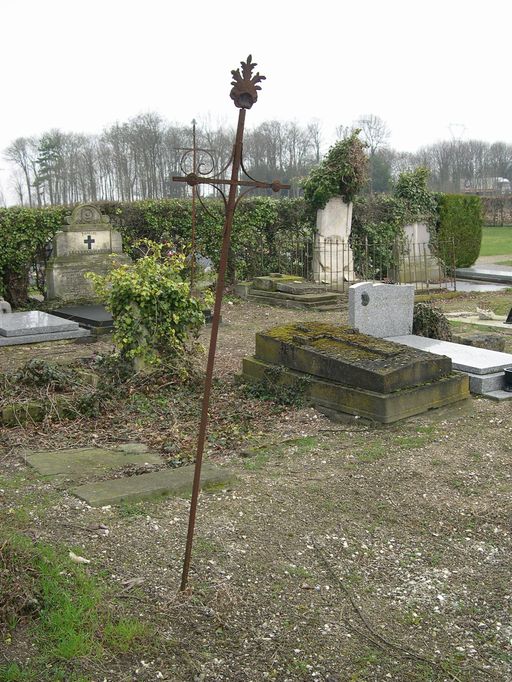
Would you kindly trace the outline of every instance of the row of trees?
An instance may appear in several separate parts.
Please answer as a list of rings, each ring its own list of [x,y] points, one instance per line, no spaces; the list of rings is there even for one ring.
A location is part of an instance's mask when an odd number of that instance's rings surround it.
[[[181,164],[184,149],[192,146],[192,126],[170,125],[156,114],[143,114],[123,124],[116,123],[98,136],[89,136],[52,130],[37,138],[18,137],[5,151],[5,157],[14,165],[14,186],[19,203],[23,205],[36,206],[73,203],[81,201],[114,200],[128,201],[182,196],[186,191],[185,185],[171,182],[172,175],[183,175]],[[293,122],[268,121],[248,132],[245,137],[244,153],[248,170],[264,180],[278,177],[294,185],[293,195],[298,193],[298,180],[309,172],[310,168],[320,160],[321,138],[319,124],[313,121],[304,128]],[[228,165],[232,150],[234,132],[230,127],[201,125],[197,129],[197,147],[212,150],[218,170]],[[185,170],[191,171],[188,158],[185,163]],[[205,156],[204,160],[206,167],[210,160]]]
[[[192,126],[170,124],[156,114],[148,113],[109,127],[99,135],[86,135],[52,130],[39,137],[22,137],[15,140],[3,153],[13,168],[13,181],[18,203],[22,205],[37,206],[74,203],[83,201],[114,200],[128,201],[183,196],[187,189],[182,183],[172,183],[171,176],[183,174],[180,164],[184,149],[192,145]],[[501,142],[491,143],[475,140],[454,140],[441,142],[425,147],[414,153],[396,151],[388,145],[390,133],[385,121],[374,115],[363,116],[351,126],[338,126],[336,133],[338,139],[346,138],[355,128],[360,128],[370,160],[370,180],[367,190],[378,192],[388,191],[400,173],[424,166],[431,171],[431,188],[445,192],[459,192],[465,181],[472,183],[498,177],[512,179],[512,145]],[[302,126],[294,122],[268,121],[245,133],[244,151],[247,171],[257,178],[268,181],[279,178],[292,185],[290,196],[300,195],[300,182],[320,160],[325,146],[318,120]],[[231,128],[205,123],[197,127],[197,145],[213,151],[219,170],[228,163],[231,154],[234,132]]]

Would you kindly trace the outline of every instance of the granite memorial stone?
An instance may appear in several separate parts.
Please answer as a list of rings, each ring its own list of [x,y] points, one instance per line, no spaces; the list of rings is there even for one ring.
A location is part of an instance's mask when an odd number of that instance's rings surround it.
[[[349,325],[357,329],[360,333],[381,338],[408,335],[412,333],[415,286],[411,284],[395,285],[367,282],[363,282],[352,285],[349,289]],[[401,330],[399,333],[390,330]]]
[[[30,311],[28,312],[19,312],[0,315],[0,346],[18,345],[66,339],[73,339],[88,336],[90,332],[79,327],[78,323],[71,321],[40,311]]]
[[[48,299],[60,299],[65,302],[74,301],[92,301],[96,299],[91,282],[84,277],[88,271],[103,275],[113,267],[114,260],[118,263],[130,263],[129,257],[122,252],[122,241],[120,233],[112,229],[108,216],[102,216],[101,212],[93,205],[80,205],[74,209],[67,225],[54,236],[52,256],[47,267]]]

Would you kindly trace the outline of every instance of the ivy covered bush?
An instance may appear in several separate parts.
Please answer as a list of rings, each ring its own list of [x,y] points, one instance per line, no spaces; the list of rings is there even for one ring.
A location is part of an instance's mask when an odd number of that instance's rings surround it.
[[[346,203],[351,202],[364,185],[368,177],[368,158],[365,152],[366,145],[358,136],[360,131],[356,130],[348,137],[338,142],[330,148],[327,154],[320,164],[313,169],[303,184],[305,202],[315,211],[325,207],[330,198],[340,195]]]
[[[438,216],[436,230],[436,237],[439,244],[440,255],[445,259],[447,263],[451,263],[451,253],[447,250],[453,245],[455,260],[455,267],[469,267],[474,264],[480,253],[482,236],[483,212],[481,199],[477,196],[440,194],[437,199],[438,205]]]
[[[404,226],[417,222],[425,222],[431,232],[435,229],[437,217],[437,204],[436,195],[428,189],[429,171],[423,167],[400,174],[391,194],[376,194],[357,198],[354,206],[351,239],[355,269],[361,276],[370,278],[386,276],[388,272],[394,265],[398,250],[404,248]],[[363,263],[366,270],[362,273]]]
[[[144,250],[145,254],[136,260],[132,266],[122,265],[114,268],[105,276],[88,273],[96,291],[112,314],[114,321],[114,342],[122,360],[132,361],[137,365],[147,366],[172,365],[176,357],[184,353],[188,340],[196,336],[204,321],[203,307],[200,301],[191,296],[190,285],[184,278],[185,256],[175,252],[166,244],[158,244],[149,240],[145,240],[133,246]]]
[[[413,322],[413,328],[412,333],[416,335],[441,340],[448,341],[452,341],[452,334],[449,322],[440,309],[429,302],[422,302],[414,305]]]
[[[351,239],[356,263],[363,262],[360,250],[366,242],[373,244],[376,252],[373,256],[375,275],[392,265],[393,254],[387,245],[403,238],[403,225],[417,221],[426,221],[439,245],[441,257],[451,264],[451,253],[442,252],[443,243],[449,238],[455,238],[458,265],[471,264],[478,255],[481,236],[480,201],[479,197],[443,195],[437,197],[428,191],[426,170],[420,169],[400,176],[392,194],[376,194],[364,197],[353,196],[363,179],[364,149],[359,139],[353,136],[336,145],[332,157],[328,154],[322,165],[307,180],[305,190],[309,203],[304,199],[279,199],[263,196],[244,199],[236,210],[229,259],[228,282],[240,281],[265,272],[277,271],[296,265],[293,274],[301,274],[300,265],[308,255],[302,248],[314,233],[316,221],[312,205],[319,206],[328,200],[330,193],[341,194],[340,183],[345,183],[345,198],[354,198],[353,222]],[[44,271],[47,249],[52,237],[62,226],[72,207],[57,206],[40,209],[16,207],[0,209],[0,294],[16,307],[26,303],[29,285],[29,272],[40,292],[44,294]],[[171,241],[186,254],[190,246],[192,220],[191,201],[186,199],[164,199],[133,202],[100,202],[96,204],[122,234],[125,250],[134,256],[134,244],[142,238],[157,242]],[[197,252],[211,260],[217,267],[224,219],[222,201],[207,198],[208,212],[199,206],[197,213]],[[322,179],[329,158],[335,169],[337,180],[324,183]],[[343,164],[355,158],[359,165],[357,174],[342,175]],[[321,180],[314,190],[314,175]],[[363,276],[374,276],[369,272]]]

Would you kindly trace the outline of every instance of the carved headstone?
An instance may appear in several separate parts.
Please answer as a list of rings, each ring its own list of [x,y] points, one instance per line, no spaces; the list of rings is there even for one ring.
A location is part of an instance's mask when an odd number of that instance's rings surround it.
[[[402,256],[399,260],[399,265],[397,269],[393,270],[389,273],[392,278],[404,283],[411,282],[435,282],[440,280],[443,276],[443,268],[432,253],[430,247],[430,233],[427,224],[422,222],[416,222],[404,226],[404,231],[406,239]]]
[[[353,273],[353,260],[352,251],[348,242],[351,230],[352,216],[352,203],[345,203],[341,197],[332,197],[324,208],[317,211],[316,233],[313,257],[313,277],[316,282],[327,284],[336,284],[351,280]]]
[[[95,297],[91,281],[85,278],[85,273],[92,272],[103,275],[113,267],[114,260],[119,263],[130,263],[129,257],[122,252],[122,238],[118,231],[113,230],[108,217],[103,215],[94,205],[79,205],[73,211],[65,226],[54,236],[52,257],[47,267],[48,298],[66,301],[94,301]]]

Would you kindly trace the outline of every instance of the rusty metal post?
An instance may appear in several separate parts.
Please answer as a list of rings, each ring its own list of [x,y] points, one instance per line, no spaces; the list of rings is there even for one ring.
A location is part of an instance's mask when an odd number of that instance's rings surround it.
[[[191,557],[197,506],[200,484],[201,469],[207,430],[209,412],[209,408],[220,316],[225,277],[237,191],[236,179],[237,181],[241,164],[242,143],[245,120],[245,109],[240,109],[239,114],[231,177],[232,183],[230,187],[226,212],[220,261],[216,288],[214,308],[207,366],[200,424],[199,431],[188,530],[181,584],[181,591],[185,590],[187,586]]]
[[[220,191],[225,203],[225,218],[212,324],[199,431],[185,554],[180,588],[182,592],[187,589],[199,492],[200,488],[201,469],[206,439],[209,413],[209,406],[212,384],[223,291],[228,260],[234,213],[239,199],[251,189],[260,188],[271,189],[275,192],[290,187],[277,181],[270,183],[257,181],[244,170],[242,159],[242,145],[246,111],[257,101],[257,91],[262,88],[257,84],[266,78],[258,73],[251,75],[256,64],[252,63],[252,58],[250,54],[246,62],[241,62],[242,74],[239,69],[232,71],[233,81],[230,96],[234,101],[236,107],[240,109],[233,154],[231,161],[231,179],[227,180],[219,177],[211,178],[200,178],[194,165],[192,173],[185,177],[173,177],[174,181],[186,182],[193,187],[202,183],[210,184]],[[227,200],[219,186],[229,185],[229,194]],[[240,169],[250,180],[239,180]],[[239,186],[247,188],[237,199],[237,194]]]
[[[192,185],[192,214],[191,237],[191,262],[190,283],[191,291],[193,290],[194,284],[196,260],[195,244],[196,230],[196,199],[197,185]],[[193,152],[193,172],[197,173],[197,161],[196,138],[196,120],[192,119],[192,136],[193,142],[192,146]]]

